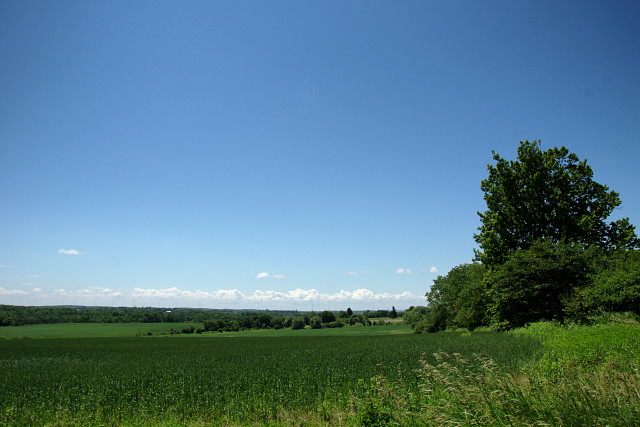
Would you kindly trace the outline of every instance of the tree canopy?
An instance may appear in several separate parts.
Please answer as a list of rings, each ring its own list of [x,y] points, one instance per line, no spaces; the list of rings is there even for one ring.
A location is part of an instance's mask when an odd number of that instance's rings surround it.
[[[606,219],[621,202],[618,194],[593,179],[593,172],[586,160],[580,161],[579,157],[564,147],[542,150],[540,141],[524,141],[519,144],[516,161],[508,161],[493,151],[494,165],[488,165],[489,177],[481,182],[481,187],[487,207],[485,212],[479,214],[482,224],[474,238],[481,248],[476,257],[485,264],[491,265],[503,263],[512,251],[528,248],[532,243],[540,239],[546,239],[552,242],[572,242],[586,246],[595,245],[609,249],[638,247],[640,243],[627,217],[607,224]]]
[[[420,310],[408,310],[404,313],[416,332],[488,326],[498,329],[506,329],[541,320],[582,322],[612,311],[626,311],[640,315],[640,242],[628,218],[611,221],[607,218],[622,203],[618,194],[593,179],[593,172],[586,162],[564,147],[542,150],[540,141],[523,141],[518,147],[516,160],[508,161],[493,151],[495,163],[488,165],[488,177],[480,182],[488,210],[479,214],[481,221],[479,232],[474,237],[480,248],[476,253],[476,263],[459,265],[436,279],[426,295],[428,304]]]

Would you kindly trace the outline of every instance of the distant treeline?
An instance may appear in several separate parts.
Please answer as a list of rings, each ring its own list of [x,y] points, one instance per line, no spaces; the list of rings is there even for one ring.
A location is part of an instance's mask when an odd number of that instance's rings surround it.
[[[290,315],[263,313],[257,315],[223,319],[219,318],[205,321],[204,331],[214,331],[223,332],[250,329],[265,329],[269,328],[278,329],[286,328],[301,329],[308,327],[312,329],[327,328],[338,328],[346,326],[369,326],[386,324],[383,320],[374,321],[368,318],[385,317],[397,318],[398,314],[394,307],[389,311],[385,310],[367,311],[360,313],[355,313],[349,308],[345,311],[334,312],[326,310],[319,313],[313,312],[307,312]]]
[[[319,312],[277,311],[249,311],[173,308],[92,307],[77,306],[67,307],[52,307],[0,305],[0,326],[17,326],[31,324],[75,323],[163,323],[196,322],[205,324],[205,329],[209,331],[235,331],[244,329],[293,327],[300,328],[307,326],[313,327],[339,327],[347,325],[362,325],[367,326],[372,323],[368,318],[385,317],[399,317],[394,307],[390,310],[380,310],[355,313],[349,308],[344,311],[335,312],[327,311]]]

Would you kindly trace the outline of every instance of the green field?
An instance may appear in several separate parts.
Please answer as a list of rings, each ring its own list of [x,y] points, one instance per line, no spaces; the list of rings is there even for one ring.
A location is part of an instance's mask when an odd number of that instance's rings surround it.
[[[632,425],[640,416],[640,328],[630,325],[567,329],[542,324],[512,333],[477,332],[467,333],[408,334],[405,326],[392,326],[292,331],[250,331],[239,333],[163,336],[26,339],[0,339],[0,425],[371,425],[536,425]],[[140,325],[130,325],[130,332]]]
[[[132,337],[146,335],[150,332],[154,335],[169,334],[172,329],[178,331],[191,326],[202,328],[203,324],[195,322],[184,322],[180,323],[66,323],[16,326],[0,328],[0,338],[12,339],[21,338],[79,338],[102,337]],[[274,336],[278,337],[289,336],[351,336],[374,335],[407,334],[413,333],[410,326],[401,324],[393,324],[384,326],[366,327],[349,327],[295,330],[287,329],[276,330],[272,329],[254,329],[237,332],[188,334],[200,337],[263,337]]]
[[[409,325],[396,324],[394,325],[359,327],[354,327],[332,328],[292,330],[290,328],[278,330],[270,329],[255,329],[237,332],[227,332],[220,334],[216,334],[213,336],[222,337],[252,337],[269,336],[278,337],[289,336],[293,337],[298,336],[338,336],[342,337],[355,336],[368,336],[372,335],[377,336],[407,334],[413,334],[413,331]]]
[[[192,325],[198,328],[204,326],[196,322],[185,322],[183,323],[68,323],[15,326],[0,328],[0,336],[8,339],[17,338],[78,338],[101,337],[133,337],[150,332],[156,334],[169,333],[170,329],[181,330]]]

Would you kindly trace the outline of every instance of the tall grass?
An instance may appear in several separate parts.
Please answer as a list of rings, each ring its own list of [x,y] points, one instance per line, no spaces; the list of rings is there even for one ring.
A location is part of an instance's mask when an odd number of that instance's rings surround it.
[[[379,377],[372,379],[368,386],[367,398],[358,402],[359,419],[363,425],[467,425],[512,426],[547,425],[562,426],[631,426],[640,424],[640,330],[637,326],[615,325],[592,327],[562,328],[548,324],[536,324],[515,332],[510,335],[535,337],[543,343],[544,353],[541,357],[519,367],[505,367],[487,356],[478,354],[464,356],[459,353],[436,352],[433,360],[421,360],[421,366],[416,371],[419,377],[419,391],[406,393],[407,387],[400,382],[388,382]],[[391,395],[396,396],[393,400],[383,398]]]

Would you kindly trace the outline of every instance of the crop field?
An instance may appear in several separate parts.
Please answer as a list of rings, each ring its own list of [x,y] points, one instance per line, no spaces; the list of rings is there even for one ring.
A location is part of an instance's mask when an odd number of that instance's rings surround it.
[[[103,424],[214,423],[227,424],[251,422],[259,424],[309,414],[313,417],[329,418],[347,410],[358,396],[360,383],[378,375],[405,383],[411,390],[417,387],[416,369],[419,360],[439,350],[487,354],[504,364],[515,365],[528,360],[540,351],[540,344],[533,338],[493,334],[476,334],[465,337],[453,333],[432,335],[399,334],[351,336],[248,337],[241,339],[225,339],[198,337],[67,338],[63,339],[0,340],[0,421],[9,424]]]
[[[156,335],[168,335],[172,329],[178,331],[193,326],[197,329],[203,327],[203,323],[193,322],[180,322],[176,323],[67,323],[30,325],[6,327],[0,329],[0,339],[31,338],[37,339],[46,338],[135,337],[149,334]],[[265,337],[272,336],[276,337],[291,336],[352,336],[402,334],[409,334],[413,333],[411,326],[398,323],[383,326],[310,329],[297,330],[285,329],[278,330],[270,329],[254,329],[236,332],[193,334],[187,336],[230,338],[241,337]]]
[[[23,339],[0,339],[0,425],[458,425],[632,425],[640,416],[640,329],[632,324],[570,329],[540,324],[510,333],[478,332],[413,335],[394,326],[355,328],[344,328],[343,335],[327,335],[326,330],[283,331],[254,331],[239,333],[166,336]],[[377,335],[365,335],[377,329]]]
[[[293,330],[288,328],[279,330],[267,329],[257,329],[235,332],[227,332],[223,334],[216,334],[213,336],[222,338],[239,337],[278,337],[289,336],[293,337],[306,336],[316,337],[325,336],[345,337],[352,336],[377,336],[407,334],[413,334],[412,326],[401,324],[391,324],[383,326],[330,328]]]

